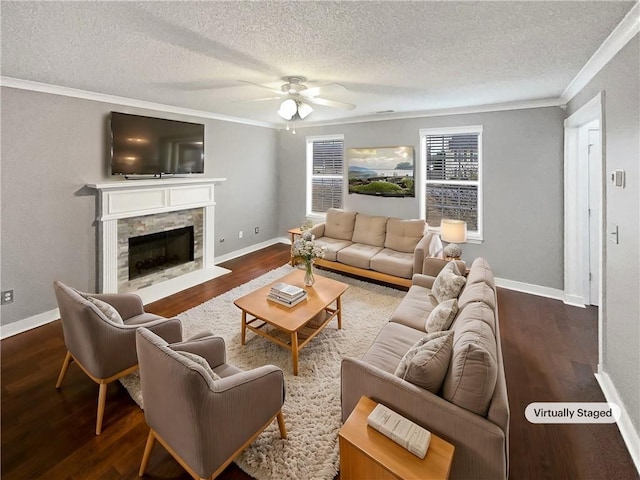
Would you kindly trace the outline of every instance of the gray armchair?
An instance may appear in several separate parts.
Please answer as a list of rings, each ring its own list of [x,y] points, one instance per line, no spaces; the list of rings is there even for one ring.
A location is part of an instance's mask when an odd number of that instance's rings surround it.
[[[150,429],[139,472],[142,477],[147,467],[152,449],[156,439],[173,456],[194,479],[214,478],[266,428],[277,418],[281,438],[287,438],[282,411],[285,396],[284,375],[278,367],[267,365],[244,372],[226,362],[225,340],[205,332],[187,341],[170,345],[157,335],[145,328],[139,328],[137,334],[137,344],[145,419]],[[188,357],[180,352],[187,352]]]
[[[60,313],[67,352],[55,387],[60,388],[70,363],[73,360],[92,380],[99,384],[99,391],[96,430],[96,436],[101,433],[108,384],[138,369],[135,338],[136,329],[141,326],[149,328],[168,341],[173,342],[182,341],[182,328],[180,320],[176,318],[169,319],[145,312],[140,297],[134,294],[88,294],[80,292],[55,280],[54,289]],[[116,322],[107,316],[112,306],[115,311]]]

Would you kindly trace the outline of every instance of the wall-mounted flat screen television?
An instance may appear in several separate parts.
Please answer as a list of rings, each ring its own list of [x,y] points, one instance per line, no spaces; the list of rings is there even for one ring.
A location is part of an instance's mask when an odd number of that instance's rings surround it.
[[[152,175],[156,176],[204,173],[204,125],[200,124],[114,112],[110,112],[111,174],[128,176],[141,175]]]

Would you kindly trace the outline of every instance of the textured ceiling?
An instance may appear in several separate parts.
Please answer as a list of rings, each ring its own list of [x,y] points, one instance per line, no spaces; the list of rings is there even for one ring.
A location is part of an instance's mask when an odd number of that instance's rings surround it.
[[[558,97],[635,3],[611,1],[441,2],[323,2],[301,1],[273,2],[5,2],[1,3],[1,72],[4,76],[278,124],[277,100],[247,101],[271,95],[268,91],[244,82],[254,82],[279,89],[284,75],[306,75],[310,87],[338,82],[346,88],[324,96],[333,100],[357,104],[356,110],[343,111],[317,105],[308,121],[321,122],[372,115],[379,111],[414,112]]]

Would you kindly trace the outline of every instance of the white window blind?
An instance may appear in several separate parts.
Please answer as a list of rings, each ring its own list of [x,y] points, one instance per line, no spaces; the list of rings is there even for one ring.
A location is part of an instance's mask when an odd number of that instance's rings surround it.
[[[308,182],[308,189],[307,214],[323,214],[330,208],[342,208],[344,182],[343,178],[344,164],[344,142],[342,136],[331,136],[329,137],[308,137],[307,142]]]
[[[433,227],[438,227],[442,218],[463,220],[467,222],[467,229],[471,237],[481,238],[482,234],[481,160],[482,154],[482,127],[457,127],[453,129],[426,129],[420,131],[425,175],[425,217],[428,224]]]

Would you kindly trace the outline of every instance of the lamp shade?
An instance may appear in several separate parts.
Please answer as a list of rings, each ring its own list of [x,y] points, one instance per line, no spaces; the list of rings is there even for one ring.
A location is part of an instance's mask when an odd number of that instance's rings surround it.
[[[440,236],[443,241],[453,243],[465,243],[467,239],[467,225],[465,221],[450,219],[442,219],[440,227]]]

